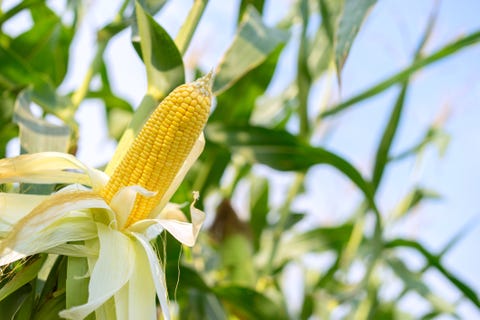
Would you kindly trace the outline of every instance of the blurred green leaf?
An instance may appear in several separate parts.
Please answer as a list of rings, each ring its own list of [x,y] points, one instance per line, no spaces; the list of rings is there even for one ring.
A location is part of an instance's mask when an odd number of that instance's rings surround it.
[[[169,296],[174,297],[181,307],[179,311],[179,318],[187,320],[198,319],[198,320],[207,319],[216,319],[220,320],[225,319],[226,315],[220,303],[209,287],[205,282],[200,274],[195,270],[187,266],[179,264],[178,255],[172,254],[170,250],[167,254],[169,258],[166,267],[166,274],[167,288],[169,291]],[[175,241],[175,247],[179,249],[178,242],[169,235],[170,241],[168,243]]]
[[[43,304],[42,304],[40,308],[36,309],[33,315],[32,320],[46,320],[44,319],[53,320],[60,319],[59,312],[65,309],[65,293],[61,293],[63,294],[58,294],[53,296]]]
[[[410,211],[416,207],[424,200],[432,199],[433,200],[439,199],[441,198],[440,194],[439,194],[434,191],[418,187],[416,187],[405,196],[399,203],[395,209],[392,215],[393,219],[398,219],[404,216]]]
[[[189,190],[198,190],[202,196],[206,196],[210,190],[214,190],[220,186],[220,182],[224,172],[230,161],[231,155],[227,149],[210,143],[205,149],[200,158],[201,161],[197,162],[199,165],[193,168],[196,173],[192,188]]]
[[[405,82],[402,86],[402,88],[391,113],[389,120],[385,128],[376,152],[375,163],[372,176],[372,185],[375,190],[378,188],[389,159],[389,155],[392,144],[400,121],[403,108],[408,85],[408,82]]]
[[[60,292],[64,292],[65,287],[66,263],[67,257],[61,256],[48,255],[46,260],[42,268],[38,274],[36,291],[37,297],[37,305],[41,306],[54,296],[59,294]]]
[[[66,293],[64,297],[66,309],[71,307],[81,305],[87,302],[88,298],[88,294],[89,278],[85,277],[85,276],[89,271],[87,260],[86,258],[74,257],[67,257],[66,276],[66,285],[65,289]]]
[[[306,294],[303,299],[303,303],[300,315],[300,319],[302,320],[306,320],[311,319],[312,314],[313,315],[315,303],[315,298],[310,294]]]
[[[38,5],[45,3],[45,0],[25,0],[20,2],[11,8],[7,11],[0,14],[0,26],[14,16],[20,12],[28,8],[31,8]]]
[[[26,284],[32,280],[35,279],[43,264],[46,258],[46,255],[41,255],[31,259],[31,261],[26,262],[25,265],[21,266],[19,271],[15,272],[13,278],[9,279],[0,289],[0,302],[18,289]]]
[[[31,11],[32,18],[34,23],[31,29],[15,38],[11,41],[10,48],[21,56],[36,71],[47,76],[56,87],[64,80],[68,64],[69,49],[73,36],[73,30],[63,24],[60,18],[44,4],[42,5],[36,5]]]
[[[322,29],[328,40],[330,47],[333,47],[338,26],[340,17],[342,13],[344,6],[345,0],[319,0],[319,7],[322,20]]]
[[[44,80],[41,75],[34,71],[32,67],[13,51],[10,48],[6,47],[0,42],[0,61],[3,61],[0,64],[0,88],[13,91],[21,89],[29,85],[41,84]]]
[[[476,292],[466,283],[462,281],[455,276],[448,270],[444,266],[440,261],[439,257],[433,254],[428,250],[424,246],[417,242],[412,240],[397,238],[386,243],[384,247],[387,249],[403,247],[413,249],[420,253],[426,260],[429,266],[435,268],[459,290],[470,301],[476,306],[480,309],[480,301],[478,296]]]
[[[9,319],[20,320],[19,314],[22,307],[30,302],[33,294],[33,290],[31,285],[27,284],[18,289],[15,293],[10,295],[0,302],[0,314],[2,315],[2,319]],[[28,319],[25,316],[24,319]]]
[[[391,157],[390,161],[398,161],[410,156],[413,156],[422,152],[425,148],[431,144],[434,144],[438,149],[440,156],[444,155],[450,141],[450,136],[447,131],[435,124],[429,128],[420,142],[404,151]]]
[[[306,253],[320,252],[332,250],[335,251],[340,251],[347,243],[351,235],[353,228],[353,224],[345,224],[337,226],[316,228],[302,233],[299,233],[283,241],[281,245],[277,256],[278,262],[294,259]]]
[[[337,169],[349,178],[366,196],[373,206],[373,201],[371,187],[357,170],[348,161],[329,151],[320,147],[314,147],[304,144],[296,137],[286,131],[250,126],[225,126],[214,124],[206,127],[206,137],[212,142],[216,143],[242,155],[250,162],[265,164],[275,169],[285,171],[304,171],[317,164],[327,164],[332,166]]]
[[[269,212],[269,184],[267,179],[254,177],[256,178],[250,179],[251,186],[250,189],[250,225],[253,235],[253,241],[255,250],[259,250],[260,246],[260,242],[262,233],[264,229],[267,225],[267,216]]]
[[[152,95],[157,99],[163,98],[172,90],[185,82],[184,68],[182,57],[175,44],[175,43],[165,30],[146,12],[141,5],[137,2],[135,7],[136,11],[137,24],[140,40],[135,37],[132,40],[134,43],[140,41],[141,52],[147,73],[148,89],[148,93]]]
[[[237,22],[240,23],[245,12],[249,7],[253,7],[256,11],[262,15],[265,3],[265,1],[263,0],[241,0],[240,5],[238,12],[238,17]]]
[[[280,45],[286,42],[288,36],[286,32],[265,26],[260,15],[252,6],[248,6],[236,35],[217,68],[213,88],[213,92],[217,95],[229,88],[245,74],[260,64]]]
[[[182,307],[179,311],[179,320],[202,320],[206,319],[217,320],[223,320],[228,318],[228,317],[220,302],[218,300],[216,296],[211,293],[207,293],[194,289],[190,289],[185,296],[180,297],[180,300]]]
[[[166,4],[167,0],[138,0],[138,1],[142,6],[144,9],[148,14],[153,16],[154,15],[162,9],[165,4]]]
[[[376,0],[345,0],[343,11],[340,18],[338,27],[335,38],[335,60],[339,77],[341,72],[341,71],[349,53],[350,49],[362,23],[371,7],[376,3]]]
[[[70,128],[65,125],[54,124],[42,118],[36,117],[32,113],[30,108],[34,94],[32,90],[27,89],[18,94],[14,112],[13,120],[17,123],[20,129],[20,141],[21,147],[24,152],[31,153],[50,151],[67,152],[70,140]]]
[[[7,144],[10,140],[18,135],[18,128],[12,121],[15,100],[8,92],[4,92],[0,97],[0,109],[3,112],[0,112],[0,158],[6,157],[6,148]]]
[[[185,54],[191,42],[191,40],[197,28],[199,22],[203,14],[208,3],[208,0],[198,0],[194,1],[188,14],[186,18],[176,36],[175,42],[179,51],[181,55]]]
[[[266,56],[264,61],[258,66],[247,72],[235,83],[230,87],[221,93],[217,98],[217,106],[208,121],[213,122],[243,124],[248,124],[256,106],[256,102],[258,98],[265,94],[266,89],[270,83],[278,61],[279,56],[283,49],[283,45],[279,45],[278,47]]]
[[[266,296],[252,289],[235,286],[229,286],[227,287],[215,287],[214,291],[218,298],[228,305],[229,309],[241,319],[250,319],[254,320],[259,319],[275,319],[277,320],[288,319],[286,311],[280,306],[276,304]]]
[[[331,116],[357,103],[380,93],[387,89],[393,85],[406,80],[409,77],[417,71],[440,60],[444,59],[462,49],[475,44],[480,41],[480,31],[477,31],[461,38],[445,46],[431,54],[425,57],[420,58],[404,69],[396,74],[365,90],[365,91],[350,98],[345,101],[333,106],[329,109],[321,114],[321,117],[326,117]]]
[[[403,261],[396,258],[390,258],[386,260],[388,264],[399,278],[402,280],[403,284],[408,290],[412,290],[416,292],[421,296],[430,302],[433,307],[438,311],[449,314],[455,312],[455,306],[449,303],[444,299],[434,294],[427,285],[421,278],[421,274],[418,274],[411,271]]]

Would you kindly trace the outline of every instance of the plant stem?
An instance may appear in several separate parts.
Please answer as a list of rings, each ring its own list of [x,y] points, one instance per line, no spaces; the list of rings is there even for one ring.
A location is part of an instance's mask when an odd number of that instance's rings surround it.
[[[200,19],[203,13],[208,2],[208,0],[195,0],[190,11],[175,40],[175,44],[176,44],[180,53],[184,55],[187,50]]]
[[[308,112],[308,98],[311,87],[312,80],[307,62],[308,54],[308,50],[307,48],[308,44],[307,29],[309,21],[309,8],[308,1],[304,0],[301,2],[302,24],[302,29],[301,38],[299,42],[299,49],[297,64],[297,78],[296,78],[298,90],[298,99],[299,103],[298,110],[300,122],[300,131],[299,136],[306,141],[310,135],[310,128]]]
[[[79,105],[88,93],[91,81],[93,77],[98,71],[101,65],[104,53],[109,39],[108,39],[98,42],[97,50],[94,58],[91,63],[89,68],[81,84],[77,90],[73,94],[71,99],[74,110],[78,109]]]

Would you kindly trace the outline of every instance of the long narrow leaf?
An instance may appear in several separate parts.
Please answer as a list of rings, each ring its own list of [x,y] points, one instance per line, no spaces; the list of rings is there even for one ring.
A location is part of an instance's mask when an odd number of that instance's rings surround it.
[[[8,281],[0,290],[0,301],[1,301],[21,287],[29,282],[35,278],[40,270],[46,258],[46,255],[43,255],[37,258],[32,262],[28,264],[15,274],[13,278]]]
[[[387,89],[393,85],[403,81],[416,72],[427,66],[445,58],[455,53],[460,50],[477,43],[480,41],[480,31],[477,31],[443,47],[426,57],[419,59],[403,70],[361,93],[349,99],[334,106],[321,114],[321,117],[326,117],[331,116],[361,101],[369,98]]]
[[[137,25],[140,38],[140,44],[142,57],[146,68],[148,84],[148,92],[158,99],[167,95],[172,89],[185,82],[184,73],[184,69],[182,57],[173,40],[163,28],[145,11],[137,1],[135,9],[136,9]],[[132,40],[136,41],[139,39],[135,38]]]
[[[346,60],[353,42],[358,32],[363,21],[370,10],[377,0],[345,0],[345,2],[342,15],[341,15],[335,39],[335,60],[338,74],[339,76]]]
[[[476,292],[467,284],[459,279],[455,276],[441,264],[440,259],[429,251],[422,245],[416,241],[405,239],[399,238],[390,241],[385,244],[385,248],[393,248],[404,247],[413,249],[419,252],[427,261],[428,265],[435,268],[447,279],[470,301],[476,306],[480,308],[480,300]]]
[[[306,145],[297,138],[286,131],[280,130],[275,130],[261,127],[249,126],[236,127],[232,126],[211,125],[206,128],[206,137],[211,141],[228,148],[233,151],[242,154],[248,161],[264,164],[281,171],[304,171],[317,164],[327,164],[332,166],[341,172],[351,180],[365,195],[373,208],[373,195],[370,184],[365,180],[355,167],[346,160],[339,156],[323,148]]]
[[[383,175],[384,170],[389,160],[389,155],[393,140],[397,131],[398,126],[400,121],[403,108],[408,85],[408,82],[403,83],[403,84],[387,125],[384,130],[382,138],[377,149],[374,168],[372,178],[372,184],[374,189],[377,189],[379,185]]]
[[[280,45],[286,41],[288,36],[285,32],[278,29],[268,27],[264,24],[260,15],[251,5],[247,9],[237,33],[232,43],[219,64],[213,87],[214,93],[218,95],[232,85],[246,73],[260,64]]]

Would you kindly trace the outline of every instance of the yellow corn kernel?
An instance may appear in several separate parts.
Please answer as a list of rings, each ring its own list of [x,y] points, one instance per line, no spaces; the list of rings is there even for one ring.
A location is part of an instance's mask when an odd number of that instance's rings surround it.
[[[159,104],[145,124],[120,163],[113,173],[108,183],[101,193],[106,202],[110,203],[113,197],[122,187],[135,185],[139,185],[150,191],[156,192],[155,196],[151,197],[137,196],[132,212],[128,218],[124,228],[139,220],[147,218],[151,211],[157,206],[189,154],[194,144],[199,137],[207,120],[210,110],[212,95],[211,90],[212,72],[205,76],[193,82],[182,85],[176,88]]]

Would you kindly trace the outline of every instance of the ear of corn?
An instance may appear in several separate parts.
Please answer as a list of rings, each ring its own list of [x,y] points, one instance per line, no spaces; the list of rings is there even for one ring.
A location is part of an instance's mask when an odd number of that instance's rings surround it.
[[[150,191],[156,192],[155,196],[151,197],[137,196],[132,212],[128,218],[124,228],[139,220],[147,218],[149,214],[158,204],[163,195],[169,187],[200,135],[207,120],[210,110],[212,95],[211,91],[212,79],[212,71],[205,76],[191,83],[182,85],[173,90],[157,107],[145,124],[123,159],[113,173],[108,183],[101,193],[102,197],[109,203],[120,188],[133,185],[139,185]]]

